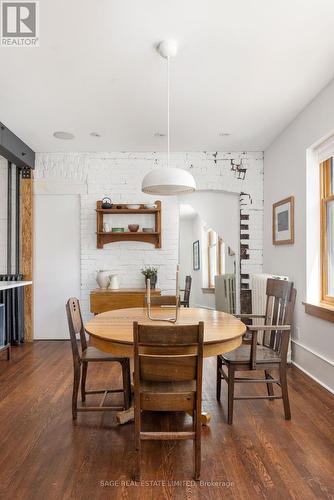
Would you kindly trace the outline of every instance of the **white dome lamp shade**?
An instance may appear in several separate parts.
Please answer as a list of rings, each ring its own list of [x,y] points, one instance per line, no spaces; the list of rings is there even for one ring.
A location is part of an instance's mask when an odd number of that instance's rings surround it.
[[[187,171],[182,169],[169,167],[170,147],[170,113],[169,70],[169,59],[177,54],[178,46],[175,40],[170,39],[160,42],[157,47],[157,50],[160,55],[167,60],[167,168],[158,168],[153,170],[146,175],[142,182],[142,191],[145,193],[155,195],[175,195],[183,193],[190,193],[196,190],[196,184],[192,175]]]
[[[148,173],[144,178],[142,182],[142,191],[148,194],[173,195],[184,193],[190,193],[196,190],[196,184],[192,175],[188,171],[181,169],[168,167],[170,168],[158,168]]]

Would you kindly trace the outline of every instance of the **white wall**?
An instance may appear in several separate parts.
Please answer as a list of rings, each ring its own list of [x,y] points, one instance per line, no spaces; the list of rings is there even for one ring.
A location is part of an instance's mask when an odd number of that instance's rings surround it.
[[[295,329],[293,336],[293,361],[324,385],[334,391],[334,324],[305,314],[302,302],[306,297],[307,280],[306,269],[306,192],[307,168],[313,168],[306,164],[306,150],[322,138],[326,137],[334,128],[334,82],[331,82],[297,117],[270,146],[265,152],[264,185],[265,212],[264,235],[264,272],[287,275],[293,280],[297,289],[296,319],[295,326],[299,327],[299,339]],[[272,203],[291,195],[295,195],[295,245],[277,246],[272,245],[271,225]],[[318,232],[312,236],[318,239]]]
[[[80,194],[80,231],[81,245],[80,260],[82,309],[85,318],[89,317],[89,292],[96,287],[95,276],[97,269],[110,269],[119,274],[121,287],[140,287],[143,283],[143,278],[140,272],[142,266],[149,264],[159,267],[158,285],[165,293],[175,290],[175,271],[178,258],[178,205],[176,197],[162,197],[162,225],[163,229],[162,248],[157,250],[152,246],[144,243],[134,242],[115,243],[105,246],[103,250],[96,248],[96,216],[95,211],[96,201],[107,195],[116,203],[152,201],[152,197],[141,192],[141,182],[144,175],[153,168],[166,166],[166,155],[161,153],[40,153],[36,155],[35,192],[52,197],[55,194]],[[223,190],[240,195],[240,208],[249,219],[249,259],[242,263],[243,273],[261,272],[262,268],[263,171],[263,154],[258,152],[245,153],[213,153],[171,153],[171,164],[177,167],[187,169],[194,175],[199,190]]]
[[[193,275],[192,248],[193,241],[192,226],[192,218],[188,217],[180,217],[179,224],[179,253],[180,275],[180,288],[184,288],[185,282],[185,277],[188,275]]]

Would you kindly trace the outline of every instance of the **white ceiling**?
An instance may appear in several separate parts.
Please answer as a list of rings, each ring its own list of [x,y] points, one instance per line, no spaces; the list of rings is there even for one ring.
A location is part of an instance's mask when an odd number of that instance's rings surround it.
[[[166,62],[155,53],[154,43],[172,36],[179,41],[179,55],[171,62],[171,127],[171,147],[173,151],[263,150],[294,117],[334,77],[334,0],[67,0],[40,0],[40,48],[0,48],[0,119],[36,151],[163,151],[166,147],[166,138],[154,137],[155,132],[166,133]],[[52,135],[56,130],[73,132],[76,137],[73,141],[56,140]],[[103,136],[96,139],[88,135],[94,130]],[[220,137],[219,132],[230,132],[230,137]]]

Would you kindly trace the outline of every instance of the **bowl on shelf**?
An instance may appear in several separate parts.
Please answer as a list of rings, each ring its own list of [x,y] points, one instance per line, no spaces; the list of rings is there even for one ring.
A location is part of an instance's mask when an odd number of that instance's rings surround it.
[[[156,208],[156,204],[152,203],[148,203],[144,205],[144,208],[147,209],[154,209]]]
[[[129,231],[132,232],[137,232],[139,228],[139,224],[129,224],[128,227]]]
[[[113,233],[119,233],[124,232],[124,228],[118,227],[113,227],[112,230]]]
[[[127,204],[127,208],[130,209],[140,209],[141,207],[141,205],[139,204]]]
[[[146,233],[150,233],[154,232],[154,229],[152,228],[143,228],[142,231]]]

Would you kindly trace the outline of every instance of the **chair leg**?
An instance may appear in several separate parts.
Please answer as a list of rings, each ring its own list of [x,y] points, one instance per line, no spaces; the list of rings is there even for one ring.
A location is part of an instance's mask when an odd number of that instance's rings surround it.
[[[194,459],[195,465],[195,471],[194,478],[197,482],[200,479],[201,465],[201,415],[197,415],[197,412],[194,412],[195,418],[195,434],[194,447],[195,461]]]
[[[141,413],[140,406],[139,402],[135,400],[134,414],[135,418],[135,448],[136,452],[135,463],[135,467],[134,480],[136,481],[140,481],[141,473],[141,442],[140,438],[141,424]]]
[[[284,365],[280,364],[279,372],[280,374],[280,379],[282,394],[284,409],[285,417],[286,421],[291,419],[291,415],[289,399],[288,393],[287,376],[287,369],[286,365]]]
[[[82,402],[84,402],[86,398],[86,380],[87,374],[88,364],[86,361],[82,366],[82,370],[81,387],[81,396]]]
[[[234,386],[235,382],[234,379],[235,375],[235,371],[234,366],[229,365],[227,368],[228,368],[228,423],[230,426],[233,422],[233,415],[234,395]]]
[[[124,400],[124,405],[126,410],[130,408],[131,402],[131,388],[130,367],[130,360],[128,359],[122,363],[122,378],[123,382]]]
[[[77,420],[77,401],[79,388],[80,382],[80,365],[78,365],[74,367],[74,379],[73,383],[72,404],[72,416],[73,420]]]
[[[221,399],[221,375],[220,370],[222,366],[221,360],[220,356],[217,356],[217,369],[216,388],[216,397],[217,401],[220,401]]]
[[[268,382],[267,384],[267,388],[268,396],[274,396],[274,393],[273,384]],[[265,370],[265,378],[268,380],[270,380],[269,370]],[[273,399],[269,400],[272,401],[273,401]]]

